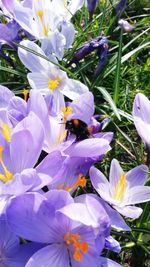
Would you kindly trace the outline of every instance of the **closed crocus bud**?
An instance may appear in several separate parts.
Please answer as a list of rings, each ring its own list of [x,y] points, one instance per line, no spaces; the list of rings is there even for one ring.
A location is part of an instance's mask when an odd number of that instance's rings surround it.
[[[88,7],[90,16],[90,19],[92,19],[93,14],[95,10],[97,2],[99,1],[97,0],[87,0]]]
[[[122,14],[126,7],[126,4],[127,0],[121,0],[115,9],[116,9],[116,11],[119,17],[120,18]]]
[[[121,19],[118,21],[118,25],[126,32],[132,32],[136,27],[131,25],[131,24],[126,21],[126,20]]]

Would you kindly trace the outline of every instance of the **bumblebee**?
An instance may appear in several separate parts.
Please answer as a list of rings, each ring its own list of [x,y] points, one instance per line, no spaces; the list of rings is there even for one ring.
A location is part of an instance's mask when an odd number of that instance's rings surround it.
[[[91,134],[90,129],[89,129],[87,124],[84,122],[78,119],[73,119],[71,120],[66,122],[66,126],[67,134],[66,139],[68,138],[69,134],[74,134],[76,137],[76,141],[79,141],[89,138]]]

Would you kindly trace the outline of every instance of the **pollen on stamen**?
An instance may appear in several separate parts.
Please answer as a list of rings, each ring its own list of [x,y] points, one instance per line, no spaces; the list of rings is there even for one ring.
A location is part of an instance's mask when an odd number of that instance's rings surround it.
[[[27,103],[28,93],[29,95],[29,90],[27,89],[24,89],[23,91],[24,99]]]
[[[121,175],[121,176],[116,186],[115,194],[114,199],[120,201],[122,201],[124,193],[126,186],[126,176],[125,175]]]
[[[78,233],[72,234],[70,232],[66,232],[66,234],[64,236],[64,240],[66,245],[70,246],[71,245],[73,246],[75,250],[74,249],[73,257],[77,262],[81,261],[83,258],[83,254],[86,254],[88,252],[89,248],[88,243],[86,242],[81,243],[80,240],[81,238],[79,234]]]
[[[60,78],[56,76],[55,75],[54,79],[49,79],[48,84],[48,86],[50,90],[54,90],[54,89],[58,88],[59,85],[62,80],[61,76]]]
[[[8,124],[2,122],[2,120],[0,120],[0,126],[2,130],[3,135],[6,141],[9,142],[11,141],[11,130]]]

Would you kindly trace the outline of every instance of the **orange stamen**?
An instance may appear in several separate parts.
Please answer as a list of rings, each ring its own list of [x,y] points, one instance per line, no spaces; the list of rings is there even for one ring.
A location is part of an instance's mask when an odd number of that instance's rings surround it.
[[[80,235],[78,233],[72,234],[70,232],[66,232],[66,235],[65,233],[64,238],[66,245],[71,245],[75,248],[75,252],[74,252],[73,256],[76,261],[80,261],[84,258],[83,257],[82,253],[86,254],[88,251],[89,250],[88,243],[86,242],[81,243],[80,240]]]

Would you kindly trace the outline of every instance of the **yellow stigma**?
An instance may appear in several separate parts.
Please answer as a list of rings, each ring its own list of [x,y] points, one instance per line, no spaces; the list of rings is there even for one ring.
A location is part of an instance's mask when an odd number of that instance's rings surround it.
[[[60,78],[56,76],[55,75],[54,79],[49,79],[48,84],[48,86],[50,90],[54,90],[54,89],[58,88],[59,85],[62,80],[62,78]]]
[[[24,97],[24,99],[27,103],[28,93],[29,95],[29,90],[25,89],[24,89],[23,93]]]
[[[81,244],[80,240],[81,238],[79,234],[77,233],[71,234],[70,232],[66,232],[65,236],[64,234],[64,239],[65,243],[67,246],[71,245],[73,246],[75,250],[73,256],[74,260],[76,260],[78,262],[82,260],[83,258],[83,254],[86,254],[87,253],[89,249],[88,244],[87,242],[82,242]]]
[[[36,13],[37,15],[40,19],[42,22],[44,13],[42,10],[38,10]]]
[[[44,12],[42,10],[38,10],[36,13],[36,14],[40,19],[44,30],[44,34],[47,38],[48,36],[48,26],[45,25],[43,17],[44,16]]]
[[[116,186],[115,195],[114,197],[116,201],[117,200],[122,201],[124,193],[126,186],[126,176],[124,175],[122,175],[119,180]]]
[[[68,115],[70,115],[72,112],[73,108],[70,106],[66,107],[65,109],[65,107],[60,110],[63,112],[64,116],[64,123],[66,123]]]
[[[66,192],[71,192],[71,191],[76,189],[76,188],[80,186],[80,187],[84,188],[86,185],[87,181],[85,177],[84,178],[83,174],[79,174],[79,175],[76,182],[75,182],[73,186],[70,186],[68,183],[64,189],[64,183],[61,183],[59,187],[57,188],[60,190],[62,189],[68,191]]]
[[[68,2],[67,4],[67,0],[64,0],[64,7],[67,8]]]
[[[3,160],[3,156],[2,156],[4,148],[1,146],[0,147],[0,162],[5,174],[1,174],[0,172],[0,180],[4,181],[2,182],[7,182],[11,180],[13,176],[13,174],[9,171],[5,165]]]
[[[11,130],[9,126],[9,125],[6,124],[1,121],[3,120],[0,120],[0,126],[2,130],[3,135],[6,141],[9,142],[11,141]]]

